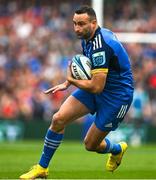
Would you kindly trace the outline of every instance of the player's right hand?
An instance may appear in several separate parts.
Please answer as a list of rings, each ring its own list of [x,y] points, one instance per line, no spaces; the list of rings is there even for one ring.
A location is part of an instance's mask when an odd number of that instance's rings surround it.
[[[65,82],[61,84],[60,84],[48,89],[49,90],[44,91],[45,94],[54,93],[58,92],[56,91],[61,91],[65,90],[69,87],[69,83]]]

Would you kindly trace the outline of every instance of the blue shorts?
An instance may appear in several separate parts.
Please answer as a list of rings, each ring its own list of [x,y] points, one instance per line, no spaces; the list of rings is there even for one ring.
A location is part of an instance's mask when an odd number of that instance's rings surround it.
[[[124,118],[131,104],[133,98],[133,94],[128,94],[126,97],[126,99],[119,96],[117,96],[107,93],[109,92],[105,92],[98,94],[93,94],[83,90],[79,89],[78,89],[72,93],[72,97],[73,96],[86,106],[90,111],[92,114],[96,113],[95,119],[94,124],[95,122],[96,127],[102,131],[111,131],[115,130],[118,126],[119,124]]]

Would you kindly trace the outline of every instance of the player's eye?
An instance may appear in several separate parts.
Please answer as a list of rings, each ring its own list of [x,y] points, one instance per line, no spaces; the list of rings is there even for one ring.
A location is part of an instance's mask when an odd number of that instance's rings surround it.
[[[83,22],[80,22],[76,24],[81,27],[87,24]]]

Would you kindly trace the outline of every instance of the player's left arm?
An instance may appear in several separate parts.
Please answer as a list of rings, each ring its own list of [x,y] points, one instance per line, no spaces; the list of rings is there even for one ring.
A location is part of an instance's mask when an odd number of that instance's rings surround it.
[[[99,71],[95,72],[92,74],[92,78],[89,80],[78,80],[73,78],[71,72],[70,68],[69,66],[67,74],[67,78],[68,82],[69,82],[79,88],[87,91],[91,93],[101,93],[103,90],[105,85],[107,74],[107,73],[103,71]]]

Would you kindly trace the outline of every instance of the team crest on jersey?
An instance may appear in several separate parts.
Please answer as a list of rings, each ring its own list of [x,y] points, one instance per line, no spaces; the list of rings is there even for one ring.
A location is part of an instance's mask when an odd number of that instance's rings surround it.
[[[106,60],[105,55],[105,51],[101,51],[103,52],[98,52],[93,54],[92,57],[93,65],[96,66],[101,66],[105,64]]]

